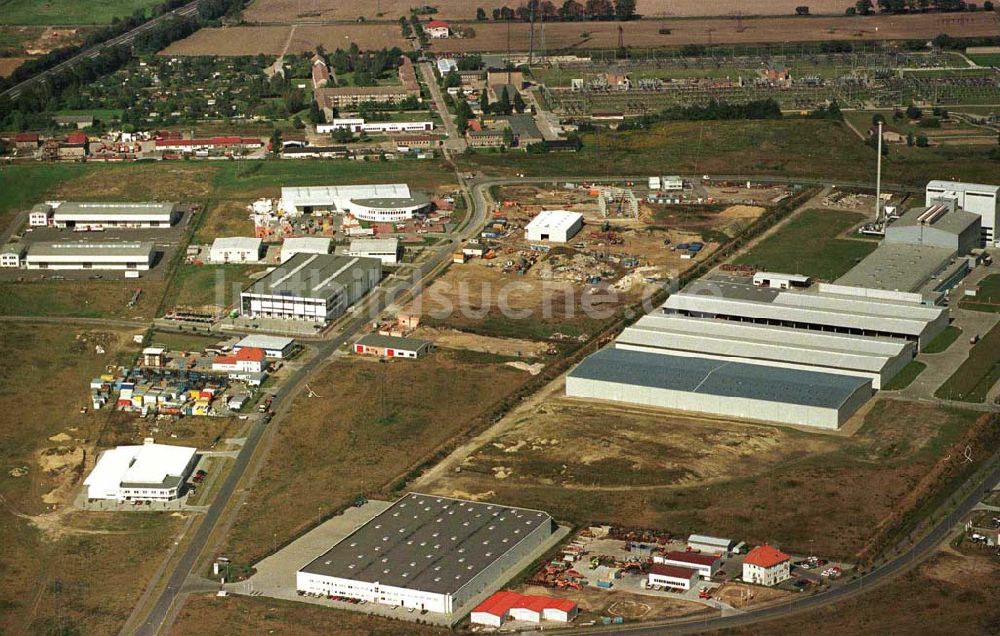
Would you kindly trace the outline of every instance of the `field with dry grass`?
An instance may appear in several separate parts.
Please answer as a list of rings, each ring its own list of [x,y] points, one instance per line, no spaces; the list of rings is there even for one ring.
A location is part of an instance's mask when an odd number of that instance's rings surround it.
[[[251,21],[293,21],[297,19],[334,20],[351,20],[361,17],[372,19],[378,17],[377,13],[380,8],[383,18],[408,15],[411,8],[431,5],[439,11],[432,17],[453,20],[474,20],[477,6],[484,8],[489,16],[494,8],[504,6],[517,6],[518,2],[497,2],[471,3],[466,0],[383,0],[379,3],[352,4],[331,2],[327,0],[256,0],[244,12],[244,17]],[[796,7],[804,3],[800,0],[740,0],[736,2],[717,0],[706,2],[698,0],[637,0],[637,13],[647,17],[676,17],[725,16],[740,12],[745,15],[793,15]],[[812,14],[842,14],[850,3],[846,0],[813,0],[807,3]]]
[[[727,635],[758,636],[799,631],[805,624],[820,625],[825,633],[840,634],[918,634],[948,636],[958,633],[975,634],[996,634],[1000,628],[1000,609],[993,595],[1000,566],[995,558],[986,555],[964,556],[947,549],[943,549],[916,569],[864,595],[791,618],[767,622],[751,627],[726,630]]]
[[[317,634],[332,636],[394,636],[403,633],[414,636],[449,635],[449,630],[384,618],[368,616],[359,612],[344,611],[314,605],[267,598],[253,598],[238,596],[219,598],[214,595],[191,596],[182,608],[170,633],[171,636],[203,636],[207,634],[280,634],[284,636],[313,636]]]
[[[131,338],[135,331],[75,328],[67,325],[4,323],[0,330],[0,348],[6,355],[6,364],[0,370],[0,466],[0,498],[4,505],[0,509],[0,569],[4,574],[4,584],[0,589],[0,632],[12,634],[112,634],[118,632],[149,577],[185,520],[182,516],[162,513],[80,513],[68,506],[99,451],[96,444],[106,428],[110,413],[80,413],[80,407],[89,404],[87,383],[108,364],[130,360],[137,350]],[[105,353],[97,353],[96,346],[104,347]]]
[[[923,476],[950,451],[946,450],[972,426],[979,414],[913,403],[879,400],[868,412],[859,431],[852,436],[818,434],[779,427],[577,401],[558,397],[563,392],[558,388],[554,397],[525,405],[510,414],[457,464],[461,472],[445,470],[427,474],[428,483],[417,482],[420,490],[545,509],[558,518],[585,524],[601,522],[631,526],[662,528],[678,534],[701,532],[755,542],[775,541],[787,549],[851,558],[865,545],[888,514],[903,505]]]
[[[380,363],[377,359],[354,357],[336,358],[308,384],[318,397],[296,396],[288,417],[283,419],[260,477],[234,525],[224,553],[238,563],[253,562],[271,550],[275,535],[280,543],[314,526],[316,519],[350,503],[361,493],[391,495],[393,482],[441,446],[460,439],[491,408],[530,377],[527,373],[493,362],[466,361],[456,352],[440,351],[421,359]]]

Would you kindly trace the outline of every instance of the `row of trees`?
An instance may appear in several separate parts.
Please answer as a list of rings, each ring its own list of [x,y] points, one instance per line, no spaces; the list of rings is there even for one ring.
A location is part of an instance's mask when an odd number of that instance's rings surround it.
[[[611,20],[631,20],[637,18],[635,0],[564,0],[560,6],[549,0],[529,0],[513,8],[505,6],[492,9],[491,15],[493,20],[502,21],[517,20],[522,21],[530,21],[533,13],[535,20],[556,21]],[[484,21],[488,19],[487,12],[481,6],[476,13],[477,20]]]
[[[883,13],[896,13],[919,12],[931,10],[946,12],[952,12],[974,10],[978,7],[975,3],[969,3],[962,0],[858,0],[855,4],[847,9],[847,15],[873,15],[877,9]],[[983,4],[983,9],[990,11],[994,10],[994,1],[986,0]]]

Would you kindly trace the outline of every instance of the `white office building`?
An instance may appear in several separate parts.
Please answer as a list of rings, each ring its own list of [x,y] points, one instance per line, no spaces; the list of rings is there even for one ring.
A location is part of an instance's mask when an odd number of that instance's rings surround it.
[[[331,123],[317,124],[316,129],[317,133],[322,134],[332,133],[337,130],[346,130],[352,133],[361,133],[384,134],[412,132],[428,132],[434,129],[433,121],[407,121],[367,122],[362,118],[335,118]]]
[[[954,200],[959,208],[981,216],[981,235],[982,243],[987,246],[992,246],[1000,244],[1000,235],[997,230],[1000,225],[1000,186],[940,180],[934,180],[927,184],[925,194],[925,205],[929,207],[934,205],[935,199],[941,198]]]
[[[262,239],[249,237],[221,237],[215,239],[210,249],[209,262],[223,264],[258,263],[265,252]]]
[[[568,242],[573,236],[581,230],[583,223],[583,214],[562,210],[541,211],[525,228],[526,240],[562,243]]]
[[[165,501],[177,498],[182,492],[185,480],[196,465],[196,448],[158,444],[147,438],[143,445],[131,446],[120,446],[103,452],[94,468],[84,481],[89,499],[102,499],[119,501],[140,500],[152,500]]]
[[[283,359],[287,357],[293,352],[295,339],[291,338],[260,334],[251,334],[238,341],[233,347],[233,352],[238,352],[244,348],[254,348],[263,350],[267,358]]]

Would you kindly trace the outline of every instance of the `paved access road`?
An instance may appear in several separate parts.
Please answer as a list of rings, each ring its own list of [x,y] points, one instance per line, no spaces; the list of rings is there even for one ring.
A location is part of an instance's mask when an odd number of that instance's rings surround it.
[[[466,145],[464,138],[459,133],[453,118],[448,109],[440,87],[437,81],[434,69],[429,62],[420,62],[419,66],[423,80],[427,84],[439,115],[442,119],[448,136],[444,143],[446,149],[457,152],[464,152]]]
[[[0,95],[16,99],[23,91],[36,83],[44,81],[49,76],[71,67],[83,60],[95,58],[106,48],[124,44],[131,44],[139,34],[149,30],[158,24],[175,16],[185,17],[193,15],[197,12],[201,0],[194,1],[163,15],[152,19],[126,33],[83,50],[76,55],[47,70],[43,71],[32,77],[4,91]]]

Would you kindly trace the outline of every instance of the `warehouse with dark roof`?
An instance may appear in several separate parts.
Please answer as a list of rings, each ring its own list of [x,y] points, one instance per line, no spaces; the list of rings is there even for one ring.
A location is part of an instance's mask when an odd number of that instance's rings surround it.
[[[670,409],[710,413],[744,419],[762,419],[791,424],[802,424],[835,430],[872,395],[871,380],[863,377],[776,367],[683,355],[671,355],[610,347],[590,356],[570,373],[566,380],[566,395],[633,403]]]
[[[429,495],[410,493],[357,529],[297,572],[297,589],[303,592],[354,598],[370,602],[452,615],[481,595],[495,590],[526,565],[525,561],[552,537],[556,527],[550,515],[542,511]]]

